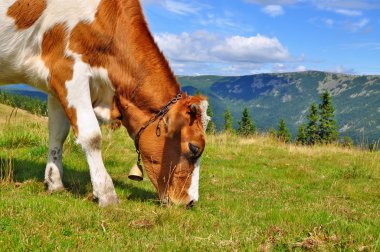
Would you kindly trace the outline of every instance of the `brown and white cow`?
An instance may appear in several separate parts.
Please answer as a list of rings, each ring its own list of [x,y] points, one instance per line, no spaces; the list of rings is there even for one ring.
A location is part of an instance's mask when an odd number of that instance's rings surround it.
[[[113,183],[103,163],[101,153],[101,132],[98,121],[120,120],[133,140],[146,123],[163,109],[167,103],[181,92],[180,87],[165,58],[156,45],[146,23],[138,0],[0,0],[0,84],[19,83],[27,83],[48,93],[49,123],[49,147],[48,160],[45,172],[45,181],[50,191],[62,190],[62,147],[71,125],[77,141],[83,148],[89,165],[94,196],[98,198],[100,206],[114,204],[118,202]],[[155,121],[144,129],[137,144],[148,175],[158,192],[160,199],[182,204],[190,204],[198,200],[199,160],[205,146],[205,137],[204,130],[209,119],[206,114],[207,102],[203,97],[193,97],[185,94]],[[161,132],[157,134],[157,123]]]

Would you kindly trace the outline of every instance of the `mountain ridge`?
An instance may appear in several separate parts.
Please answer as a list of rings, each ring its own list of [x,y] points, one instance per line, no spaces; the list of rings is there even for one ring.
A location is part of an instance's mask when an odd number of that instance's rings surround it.
[[[299,125],[306,122],[306,117],[309,106],[313,102],[319,103],[319,96],[325,89],[331,93],[336,111],[336,116],[341,136],[349,136],[357,142],[378,140],[380,136],[380,99],[376,99],[380,93],[380,76],[374,75],[362,75],[340,74],[318,71],[307,71],[303,72],[275,73],[268,73],[240,76],[179,76],[179,81],[186,84],[182,88],[187,91],[192,87],[191,95],[198,91],[209,97],[210,103],[214,107],[215,120],[217,125],[220,129],[224,121],[222,115],[226,107],[230,108],[234,116],[236,126],[244,107],[248,107],[258,129],[265,131],[276,126],[281,117],[284,118],[294,136]],[[205,79],[206,85],[202,85],[203,79]],[[213,83],[209,84],[211,78],[213,78]]]

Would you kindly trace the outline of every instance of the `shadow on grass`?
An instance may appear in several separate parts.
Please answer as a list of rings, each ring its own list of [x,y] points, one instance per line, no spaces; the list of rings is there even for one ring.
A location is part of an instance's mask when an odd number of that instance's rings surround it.
[[[13,174],[13,181],[16,182],[22,183],[28,180],[36,180],[40,182],[44,182],[44,173],[46,164],[45,163],[28,160],[18,159],[12,159],[10,164],[10,159],[0,156],[0,181],[8,172],[7,166],[11,165],[12,169],[11,170]],[[89,170],[85,171],[79,171],[64,165],[64,171],[63,182],[67,191],[76,196],[81,197],[88,196],[92,189]],[[134,201],[152,201],[157,200],[157,195],[154,193],[145,189],[137,187],[119,180],[113,179],[115,187],[120,189],[129,193],[128,199]]]

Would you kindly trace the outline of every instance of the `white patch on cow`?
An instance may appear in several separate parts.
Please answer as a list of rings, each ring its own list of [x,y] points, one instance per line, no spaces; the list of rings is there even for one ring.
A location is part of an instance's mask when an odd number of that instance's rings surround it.
[[[205,101],[201,101],[200,105],[201,111],[201,119],[204,131],[206,131],[207,127],[208,124],[211,119],[207,114],[208,102],[209,101],[203,100]]]
[[[193,201],[198,201],[199,199],[199,187],[200,167],[200,158],[199,158],[194,165],[194,170],[192,174],[191,182],[190,186],[188,190],[188,194]],[[207,127],[208,124],[211,119],[207,114],[208,103],[206,100],[202,101],[200,105],[201,111],[201,119],[204,131],[206,131]]]
[[[36,56],[28,59],[25,63],[25,64],[28,68],[27,72],[28,74],[28,83],[33,85],[36,88],[41,90],[45,92],[48,92],[48,88],[47,86],[48,80],[50,73],[49,69],[46,67],[41,57],[42,56]]]
[[[38,42],[39,40],[36,35],[34,29],[30,29],[18,31],[12,18],[7,15],[7,10],[15,1],[5,0],[0,2],[0,56],[0,84],[16,83],[25,82],[23,83],[33,82],[28,79],[28,76],[33,76],[35,69],[41,69],[38,57],[40,54],[40,48]],[[37,70],[38,73],[46,76],[45,71]],[[40,78],[41,80],[44,76],[39,76],[32,79]],[[34,66],[35,62],[37,66]]]
[[[73,68],[73,79],[66,82],[65,86],[67,91],[67,95],[68,107],[73,107],[76,111],[78,123],[78,131],[80,132],[81,136],[78,136],[78,138],[82,136],[87,138],[86,134],[93,134],[94,128],[94,124],[97,125],[97,121],[92,112],[92,107],[89,108],[88,104],[91,104],[91,100],[89,82],[89,66],[81,61],[76,61]],[[86,131],[92,131],[89,133]]]
[[[69,31],[73,28],[80,22],[92,22],[95,18],[95,14],[99,4],[101,0],[80,0],[82,1],[74,0],[67,0],[63,1],[51,0],[47,0],[47,5],[46,9],[43,13],[42,17],[41,30],[46,31],[48,30],[56,24],[65,23]]]
[[[188,190],[188,194],[193,201],[198,201],[199,199],[199,185],[200,167],[200,157],[196,162],[194,166],[194,170],[192,174],[191,180],[191,184]]]
[[[51,0],[47,0],[47,5],[41,16],[29,29],[17,30],[13,18],[6,15],[9,7],[14,4],[15,0],[2,0],[0,3],[0,68],[0,84],[8,84],[27,83],[43,91],[47,91],[47,87],[49,72],[40,58],[42,40],[45,33],[57,24],[66,24],[68,34],[79,22],[90,22],[94,21],[96,12],[101,0],[67,0],[63,1]]]

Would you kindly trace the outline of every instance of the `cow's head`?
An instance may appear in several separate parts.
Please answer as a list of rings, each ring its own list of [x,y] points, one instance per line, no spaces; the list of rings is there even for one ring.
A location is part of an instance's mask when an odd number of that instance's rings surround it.
[[[206,114],[208,103],[206,99],[200,96],[191,96],[183,95],[183,97],[170,107],[169,111],[163,116],[161,120],[157,120],[150,124],[142,133],[139,140],[139,147],[146,172],[156,189],[162,202],[166,203],[183,204],[190,206],[198,200],[198,189],[200,162],[200,158],[205,148],[205,132],[209,118]],[[160,134],[157,134],[157,126],[159,123]]]

